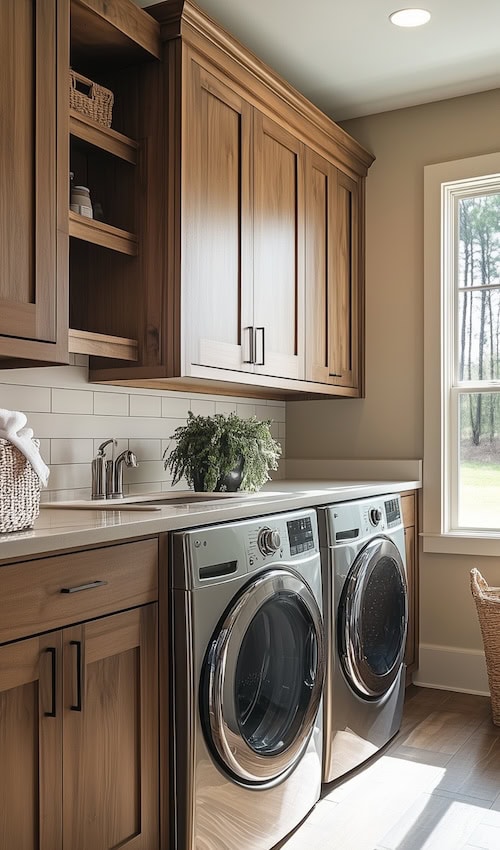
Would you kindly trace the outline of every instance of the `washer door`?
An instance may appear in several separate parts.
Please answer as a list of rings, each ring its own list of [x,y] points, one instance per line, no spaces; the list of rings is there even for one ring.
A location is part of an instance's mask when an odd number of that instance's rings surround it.
[[[205,660],[200,692],[200,710],[206,737],[219,763],[239,782],[248,785],[268,784],[277,781],[290,771],[301,758],[313,729],[321,697],[324,674],[324,634],[321,613],[311,590],[301,577],[287,569],[273,569],[263,574],[246,586],[222,618],[209,646]]]
[[[397,677],[404,657],[407,626],[407,589],[405,571],[398,548],[392,541],[384,537],[376,537],[359,552],[345,581],[337,612],[337,635],[339,655],[343,670],[349,684],[364,699],[378,699],[389,690]]]

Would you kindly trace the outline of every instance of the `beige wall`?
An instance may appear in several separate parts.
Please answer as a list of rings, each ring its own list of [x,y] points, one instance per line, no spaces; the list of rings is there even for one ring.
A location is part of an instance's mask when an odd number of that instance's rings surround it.
[[[289,457],[332,458],[421,458],[423,453],[423,172],[427,164],[500,151],[500,89],[473,95],[347,121],[344,128],[377,156],[367,178],[366,253],[366,398],[361,400],[335,400],[287,404],[287,452]],[[468,587],[468,573],[472,562],[482,570],[489,581],[500,585],[500,558],[477,559],[426,555],[421,557],[421,642],[452,647],[481,648],[481,640]]]

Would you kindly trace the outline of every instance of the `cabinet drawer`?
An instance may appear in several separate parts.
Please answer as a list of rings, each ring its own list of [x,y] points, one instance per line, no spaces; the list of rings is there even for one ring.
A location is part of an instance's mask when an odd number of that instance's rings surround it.
[[[0,568],[0,643],[70,624],[157,600],[158,540],[154,538],[146,540],[20,563]]]
[[[415,526],[415,495],[413,494],[401,496],[402,514],[404,527],[408,527]]]

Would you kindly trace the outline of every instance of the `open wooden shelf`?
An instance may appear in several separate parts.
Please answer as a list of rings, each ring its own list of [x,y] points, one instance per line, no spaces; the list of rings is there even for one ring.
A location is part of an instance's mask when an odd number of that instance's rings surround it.
[[[112,60],[118,68],[120,63],[129,64],[134,62],[161,58],[160,28],[157,22],[144,11],[131,3],[125,4],[121,2],[100,0],[71,0],[71,32],[72,62],[76,64],[82,59],[97,64],[101,62],[107,65]]]
[[[138,344],[136,340],[109,335],[78,330],[69,329],[69,352],[72,353],[91,355],[131,361],[137,361],[138,357]]]
[[[110,128],[106,128],[84,115],[70,108],[70,133],[75,137],[85,142],[135,165],[137,161],[138,143],[126,136]]]
[[[76,238],[122,253],[133,256],[136,256],[138,252],[138,240],[136,235],[94,219],[87,218],[69,210],[69,235]]]

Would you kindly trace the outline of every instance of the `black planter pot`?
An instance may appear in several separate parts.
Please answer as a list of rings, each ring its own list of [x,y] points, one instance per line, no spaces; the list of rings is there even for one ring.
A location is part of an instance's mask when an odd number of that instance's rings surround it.
[[[215,488],[216,491],[236,492],[240,489],[243,477],[244,465],[244,460],[242,456],[239,461],[231,471],[217,481]]]
[[[244,463],[244,459],[242,456],[239,461],[233,469],[224,476],[218,479],[214,488],[214,492],[237,492],[240,488],[243,477]],[[201,470],[193,476],[193,486],[195,491],[201,492],[205,492],[204,480],[205,482],[205,471]]]

